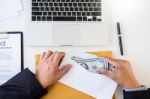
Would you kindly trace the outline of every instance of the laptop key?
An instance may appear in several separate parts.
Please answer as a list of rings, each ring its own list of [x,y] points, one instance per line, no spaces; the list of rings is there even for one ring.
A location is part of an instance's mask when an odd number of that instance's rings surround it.
[[[65,11],[69,11],[69,8],[67,7],[65,7]]]
[[[32,2],[36,2],[36,0],[32,0]]]
[[[83,21],[87,21],[87,17],[83,17]]]
[[[40,11],[44,11],[44,7],[40,7]]]
[[[77,12],[77,16],[81,16],[81,12]]]
[[[63,7],[62,3],[59,3],[60,8],[62,5]]]
[[[44,3],[45,6],[48,6],[48,3]]]
[[[92,19],[88,19],[88,21],[92,21]]]
[[[78,3],[78,6],[81,7],[82,7],[82,3]]]
[[[52,21],[52,17],[47,17],[47,21]]]
[[[82,16],[88,16],[86,15],[87,13],[86,12],[82,12]]]
[[[92,14],[91,12],[92,16],[101,16],[101,12],[92,12]]]
[[[53,17],[53,21],[76,21],[76,17]]]
[[[59,7],[55,7],[55,11],[59,11]]]
[[[32,16],[32,21],[36,21],[36,16]]]
[[[89,8],[89,11],[93,11],[93,8]]]
[[[71,12],[67,12],[67,15],[70,16],[71,16]]]
[[[102,19],[97,19],[97,21],[102,21]]]
[[[58,16],[62,16],[62,12],[58,12]]]
[[[64,7],[60,7],[60,11],[64,11],[65,10]]]
[[[80,7],[79,10],[82,11],[83,11],[83,7]]]
[[[39,11],[39,7],[32,7],[32,11]]]
[[[84,11],[88,11],[88,8],[86,7],[85,6]]]
[[[97,3],[97,7],[101,7],[101,3]]]
[[[101,11],[101,8],[94,8],[94,11]]]
[[[64,5],[66,8],[68,4],[66,3],[64,3]]]
[[[46,21],[46,17],[44,16],[42,16],[42,21]]]
[[[53,16],[57,16],[57,13],[55,12],[53,12]]]
[[[48,11],[49,11],[49,7],[46,7],[45,10]]]
[[[83,7],[87,7],[87,3],[83,3]]]
[[[88,3],[88,7],[91,7],[92,4],[90,3]]]
[[[43,6],[43,3],[39,3],[39,6]]]
[[[52,8],[53,4],[54,3],[49,3],[49,7],[50,5]]]
[[[74,10],[77,11],[79,11],[77,6],[76,8],[75,6]]]
[[[91,13],[89,12],[87,12],[87,16],[91,16]]]
[[[38,6],[38,3],[32,3],[32,6]]]
[[[69,3],[69,6],[72,7],[74,5],[71,3]]]
[[[96,7],[96,3],[93,3],[92,6],[95,7]]]
[[[96,21],[98,19],[95,17],[93,17],[93,21]]]
[[[101,2],[101,0],[95,0],[95,2]]]
[[[74,8],[75,7],[79,7],[77,5],[77,3],[73,3]]]
[[[53,11],[54,11],[54,7],[51,7],[50,10]]]
[[[70,11],[74,11],[74,8],[72,7],[70,7]]]
[[[37,21],[41,21],[41,17],[39,15],[37,18]]]
[[[42,15],[42,12],[32,12],[32,15]]]
[[[43,12],[43,15],[46,16],[48,15],[47,12]]]
[[[76,16],[76,12],[72,12],[72,16]]]
[[[61,13],[64,15],[62,16],[66,16],[67,15],[66,12]]]
[[[52,14],[52,12],[48,12],[48,15],[51,16]]]
[[[77,21],[82,21],[82,17],[77,17]]]

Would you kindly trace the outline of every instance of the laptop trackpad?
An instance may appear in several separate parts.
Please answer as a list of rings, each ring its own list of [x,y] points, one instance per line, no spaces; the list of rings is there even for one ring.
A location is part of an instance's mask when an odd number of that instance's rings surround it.
[[[59,45],[78,45],[80,43],[81,37],[80,29],[80,25],[76,24],[54,24],[53,27],[53,40],[54,44]]]

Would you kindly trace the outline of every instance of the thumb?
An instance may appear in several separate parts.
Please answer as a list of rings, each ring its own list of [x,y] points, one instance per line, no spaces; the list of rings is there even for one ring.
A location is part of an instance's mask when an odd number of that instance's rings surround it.
[[[66,64],[68,65],[64,65],[60,70],[58,74],[58,77],[59,79],[63,76],[69,71],[72,66],[71,64]]]

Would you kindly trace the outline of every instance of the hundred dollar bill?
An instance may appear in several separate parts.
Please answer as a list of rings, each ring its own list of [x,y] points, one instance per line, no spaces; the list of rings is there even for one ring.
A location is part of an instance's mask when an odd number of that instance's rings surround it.
[[[78,63],[79,65],[80,63],[80,67],[81,66],[87,70],[91,72],[93,72],[97,73],[97,68],[103,68],[107,70],[110,70],[111,71],[113,67],[114,66],[109,63],[103,58],[102,57],[96,58],[84,59],[79,57],[73,56],[72,55],[71,59]]]

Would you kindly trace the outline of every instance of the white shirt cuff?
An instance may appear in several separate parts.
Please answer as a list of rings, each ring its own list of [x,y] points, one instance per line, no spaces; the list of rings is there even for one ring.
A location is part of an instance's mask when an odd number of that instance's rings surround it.
[[[148,89],[144,86],[141,86],[141,87],[130,89],[126,88],[123,90],[128,91],[141,91],[146,90]]]

